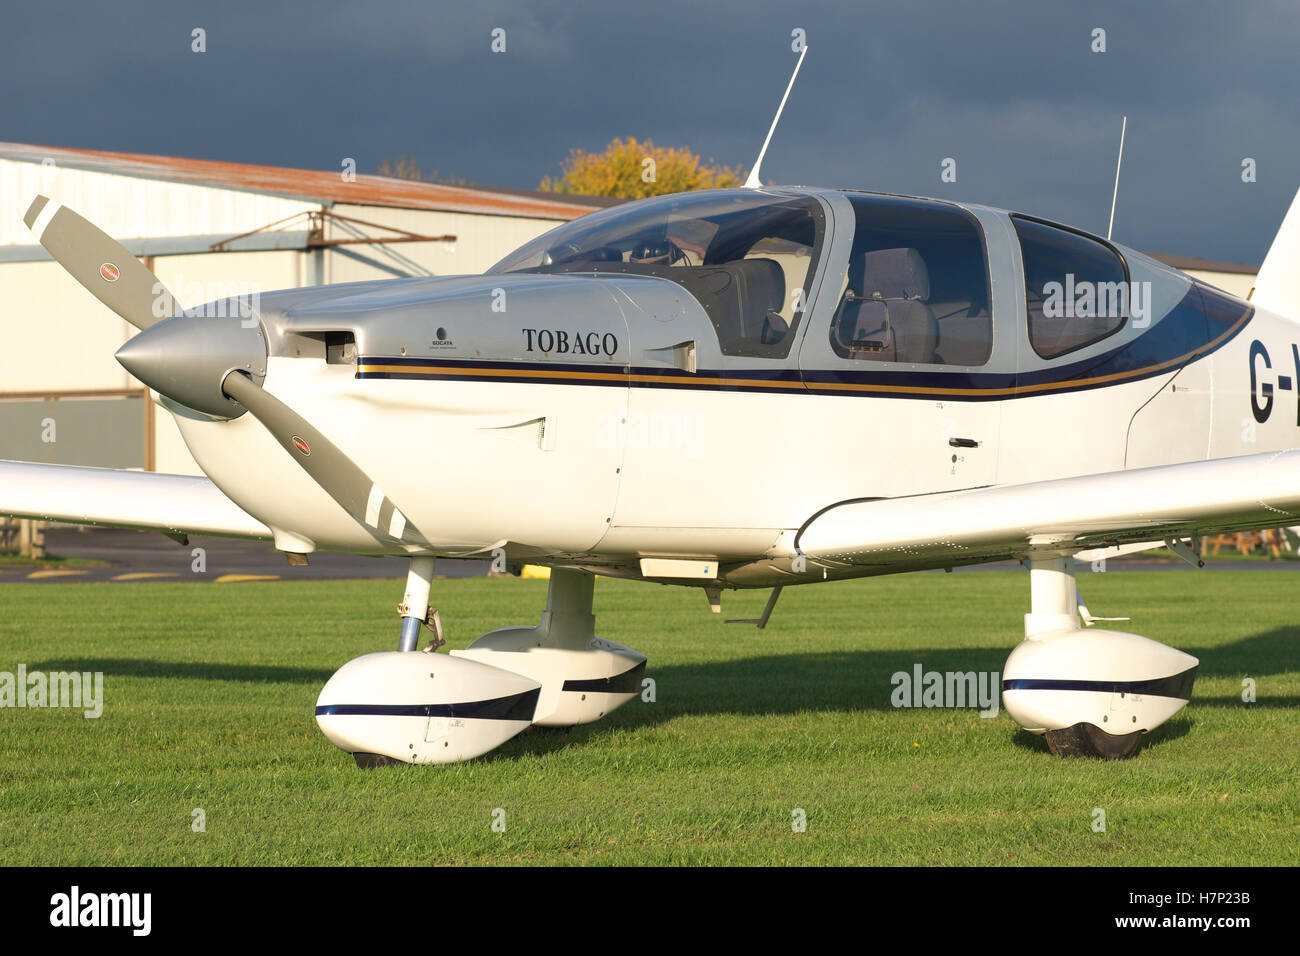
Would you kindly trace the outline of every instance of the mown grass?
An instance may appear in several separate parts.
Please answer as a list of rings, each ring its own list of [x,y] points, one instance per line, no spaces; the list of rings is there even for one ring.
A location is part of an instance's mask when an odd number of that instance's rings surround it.
[[[1192,706],[1148,738],[1136,759],[1113,763],[1057,760],[1004,714],[985,720],[973,710],[898,710],[890,706],[891,673],[911,669],[999,671],[1019,635],[1028,589],[1024,573],[918,574],[787,590],[767,630],[721,622],[698,592],[605,580],[597,585],[598,632],[648,653],[656,702],[634,701],[596,725],[561,733],[529,731],[484,758],[463,765],[359,770],[317,732],[312,711],[319,689],[338,665],[364,652],[395,647],[397,581],[323,581],[233,585],[68,583],[0,586],[0,669],[104,671],[106,707],[97,721],[68,710],[0,709],[0,864],[725,864],[1294,864],[1300,861],[1300,627],[1293,626],[1300,579],[1285,571],[1093,573],[1081,579],[1094,614],[1131,614],[1128,628],[1200,656],[1201,672]],[[454,648],[497,625],[534,622],[545,598],[546,581],[475,579],[437,582],[435,595]],[[758,616],[766,593],[724,594],[724,616]],[[1257,681],[1257,702],[1240,700],[1245,676]],[[1094,808],[1106,811],[1106,832],[1093,832]],[[791,829],[796,807],[806,812],[806,833]],[[206,813],[206,833],[192,830],[193,810]],[[491,829],[496,809],[505,810],[505,833]]]

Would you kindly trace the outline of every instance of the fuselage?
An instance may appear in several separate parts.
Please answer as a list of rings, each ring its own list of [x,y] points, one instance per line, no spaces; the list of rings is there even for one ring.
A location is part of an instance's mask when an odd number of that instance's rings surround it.
[[[829,190],[725,190],[645,201],[586,216],[535,241],[485,276],[400,280],[266,294],[256,306],[269,346],[265,387],[319,428],[385,491],[441,554],[504,554],[634,574],[642,557],[699,558],[717,563],[722,582],[771,583],[744,570],[791,555],[793,534],[815,514],[844,500],[908,496],[1215,458],[1293,447],[1300,422],[1300,325],[1207,286],[1133,250],[1063,227],[981,206]],[[175,409],[186,443],[214,483],[294,548],[378,552],[375,539],[321,490],[252,416],[223,420]]]

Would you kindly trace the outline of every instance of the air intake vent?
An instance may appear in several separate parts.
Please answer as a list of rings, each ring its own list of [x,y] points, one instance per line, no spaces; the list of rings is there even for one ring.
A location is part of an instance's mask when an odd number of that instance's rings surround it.
[[[325,336],[326,348],[326,360],[328,364],[346,364],[355,365],[357,361],[357,351],[354,334],[350,332],[326,332]]]

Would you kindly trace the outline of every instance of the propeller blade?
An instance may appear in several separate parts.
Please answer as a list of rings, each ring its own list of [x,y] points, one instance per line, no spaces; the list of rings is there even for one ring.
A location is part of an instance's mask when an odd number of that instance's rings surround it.
[[[148,268],[120,244],[84,218],[59,203],[39,195],[25,214],[24,221],[40,243],[67,272],[106,306],[141,331],[181,311],[174,297]]]
[[[319,486],[376,539],[388,546],[396,545],[409,552],[428,550],[429,542],[384,493],[354,462],[327,438],[293,410],[242,373],[233,370],[224,380],[222,388],[226,395],[238,402],[267,428],[270,433]]]

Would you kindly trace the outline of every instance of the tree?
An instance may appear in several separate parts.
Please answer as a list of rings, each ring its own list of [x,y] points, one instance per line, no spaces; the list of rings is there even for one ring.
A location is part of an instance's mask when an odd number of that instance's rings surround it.
[[[711,158],[707,163],[686,147],[671,148],[657,147],[648,139],[642,142],[631,136],[626,141],[616,137],[601,153],[588,153],[575,148],[561,164],[562,174],[557,178],[545,177],[538,188],[549,192],[619,197],[633,199],[692,190],[740,186],[744,180],[742,169],[717,165]]]
[[[385,156],[381,161],[378,168],[378,175],[385,177],[428,182],[446,185],[463,186],[473,186],[473,182],[462,177],[452,176],[441,176],[437,168],[426,176],[419,165],[417,156],[408,157],[403,152],[395,163]]]

